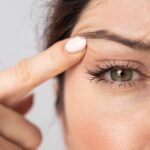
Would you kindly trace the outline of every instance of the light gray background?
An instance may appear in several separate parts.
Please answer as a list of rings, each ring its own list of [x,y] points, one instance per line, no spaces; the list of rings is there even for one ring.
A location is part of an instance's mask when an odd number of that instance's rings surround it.
[[[33,55],[37,53],[38,51],[36,47],[37,43],[34,32],[35,26],[40,15],[40,10],[37,11],[37,16],[34,14],[32,17],[32,10],[37,8],[34,5],[33,0],[0,0],[0,68],[1,70],[9,67],[13,65],[22,59]],[[38,87],[32,92],[36,93],[35,103],[33,109],[27,114],[27,118],[37,125],[41,130],[43,134],[43,140],[42,144],[38,150],[63,150],[64,148],[62,135],[61,130],[58,120],[55,113],[54,104],[55,97],[52,86],[54,84],[54,80],[51,80]]]

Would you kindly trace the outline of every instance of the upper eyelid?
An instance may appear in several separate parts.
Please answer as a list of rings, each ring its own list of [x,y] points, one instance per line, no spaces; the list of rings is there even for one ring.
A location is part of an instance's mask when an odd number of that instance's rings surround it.
[[[96,64],[106,64],[106,63],[110,64],[119,65],[119,64],[124,65],[123,63],[127,63],[125,65],[129,64],[127,65],[130,67],[134,67],[135,69],[135,67],[139,68],[143,70],[147,70],[145,65],[142,63],[138,61],[128,59],[128,60],[114,59],[109,60],[111,59],[103,59],[101,60],[97,60]]]

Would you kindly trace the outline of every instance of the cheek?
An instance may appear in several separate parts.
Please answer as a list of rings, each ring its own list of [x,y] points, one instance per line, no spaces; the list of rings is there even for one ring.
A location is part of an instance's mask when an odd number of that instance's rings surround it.
[[[100,91],[98,92],[97,87],[93,88],[82,73],[80,65],[78,65],[66,73],[65,84],[65,91],[64,95],[65,105],[65,112],[68,130],[67,134],[69,141],[69,150],[92,150],[90,149],[99,150],[142,150],[140,149],[146,150],[150,149],[150,121],[149,117],[150,111],[150,104],[146,101],[149,98],[145,98],[145,103],[142,98],[139,98],[139,103],[136,101],[133,102],[131,96],[117,97],[105,93]]]
[[[103,119],[104,118],[100,116],[97,110],[94,109],[95,106],[91,106],[89,102],[88,104],[86,101],[90,101],[90,98],[89,97],[84,95],[86,93],[79,91],[81,92],[77,93],[75,92],[67,94],[66,92],[65,101],[65,106],[66,116],[68,128],[68,134],[69,142],[70,147],[69,150],[90,150],[92,149],[97,150],[99,144],[103,150],[106,145],[108,145],[109,139],[109,137],[105,131],[101,122]]]
[[[67,76],[67,74],[66,74],[64,99],[65,101],[65,113],[67,121],[68,132],[69,146],[69,150],[75,149],[82,150],[89,150],[93,149],[96,150],[97,144],[106,145],[105,141],[107,140],[107,137],[101,126],[98,126],[100,120],[100,116],[96,116],[97,113],[93,105],[92,108],[90,103],[92,99],[90,98],[91,92],[88,92],[85,85],[82,79],[82,77],[76,77],[74,81],[72,76]],[[84,87],[80,84],[80,83],[83,83]],[[76,85],[77,81],[79,84]],[[99,133],[97,132],[99,129]],[[94,99],[97,97],[93,98]]]

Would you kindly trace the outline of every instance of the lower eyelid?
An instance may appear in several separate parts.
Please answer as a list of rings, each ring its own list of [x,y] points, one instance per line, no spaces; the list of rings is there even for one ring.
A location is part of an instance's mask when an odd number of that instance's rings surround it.
[[[141,80],[139,81],[135,80],[137,81],[124,82],[114,81],[103,80],[103,79],[100,81],[96,83],[98,84],[102,87],[104,88],[105,87],[107,89],[117,90],[117,92],[120,91],[128,91],[126,90],[132,91],[130,90],[135,89],[140,88],[140,89],[145,87],[145,81]]]

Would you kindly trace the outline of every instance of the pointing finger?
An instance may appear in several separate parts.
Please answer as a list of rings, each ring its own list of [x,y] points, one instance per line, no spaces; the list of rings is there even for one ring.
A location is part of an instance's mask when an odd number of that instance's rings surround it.
[[[82,58],[84,56],[87,42],[85,38],[77,36],[73,38],[60,41],[56,43],[48,49],[45,51],[31,58],[26,59],[22,61],[10,69],[2,72],[0,74],[0,99],[11,99],[12,101],[25,94],[41,83],[63,72],[68,69],[72,66],[79,62]]]

